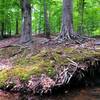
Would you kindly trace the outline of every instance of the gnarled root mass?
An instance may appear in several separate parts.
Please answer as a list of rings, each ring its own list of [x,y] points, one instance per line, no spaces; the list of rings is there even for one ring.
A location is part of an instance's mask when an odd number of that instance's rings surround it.
[[[59,42],[58,43],[66,42],[75,43],[81,44],[91,40],[92,40],[94,39],[87,37],[89,36],[82,36],[76,33],[70,34],[71,33],[65,34],[67,33],[64,32],[60,33],[60,35],[55,39]]]

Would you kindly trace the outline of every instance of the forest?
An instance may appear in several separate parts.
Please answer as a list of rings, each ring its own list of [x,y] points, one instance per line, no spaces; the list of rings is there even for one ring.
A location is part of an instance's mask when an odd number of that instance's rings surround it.
[[[23,95],[21,96],[17,95],[15,96],[11,96],[11,93],[15,93],[30,94],[43,96],[44,95],[53,95],[61,93],[69,93],[69,91],[74,89],[88,87],[96,86],[96,84],[100,84],[100,77],[99,79],[100,71],[100,14],[100,0],[0,0],[0,100],[31,100],[28,94],[29,98],[25,99],[22,99]],[[67,100],[62,98],[61,100]],[[88,100],[87,98],[83,100]],[[49,100],[54,100],[53,98]],[[70,99],[74,100],[74,98]],[[36,100],[38,99],[31,99]],[[79,100],[81,99],[76,99]]]
[[[46,31],[50,31],[51,35],[57,35],[61,30],[62,12],[62,4],[63,0],[53,0],[49,1],[45,0],[39,0],[33,1],[35,0],[29,0],[30,5],[29,5],[31,8],[31,19],[32,29],[31,27],[32,34],[37,34],[41,33],[44,34],[49,33]],[[81,34],[85,34],[91,36],[99,35],[100,31],[100,9],[99,4],[100,6],[100,1],[98,0],[73,0],[73,23],[74,31],[79,33]],[[20,1],[21,0],[10,0],[10,2],[5,0],[0,0],[0,27],[1,33],[0,37],[2,38],[3,36],[1,35],[10,35],[12,36],[20,34],[22,31],[22,11],[22,6],[23,6]],[[47,29],[45,28],[48,27]],[[23,2],[25,2],[24,0]],[[49,25],[46,25],[47,24]]]

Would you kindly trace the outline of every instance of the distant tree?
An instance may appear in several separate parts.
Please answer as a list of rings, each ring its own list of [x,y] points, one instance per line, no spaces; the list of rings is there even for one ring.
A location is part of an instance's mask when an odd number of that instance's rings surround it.
[[[44,0],[44,31],[47,38],[50,38],[50,25],[48,16],[47,9],[47,0]]]
[[[16,16],[16,35],[19,34],[18,25],[18,18]]]
[[[20,42],[22,43],[31,42],[32,40],[32,32],[31,25],[32,27],[31,22],[32,22],[31,19],[31,7],[30,0],[20,0],[21,9],[22,15],[22,32]]]
[[[78,32],[79,34],[83,34],[84,32],[84,24],[83,26],[84,18],[84,12],[85,0],[78,0],[78,7],[79,19]]]
[[[39,0],[40,5],[39,8],[39,15],[38,28],[38,33],[41,34],[41,24],[42,12],[41,8],[42,6],[41,7],[42,2],[43,1]]]
[[[1,25],[1,35],[0,35],[2,39],[4,36],[4,22],[2,22]]]
[[[4,36],[5,26],[5,2],[2,0],[0,0],[0,37],[2,40]]]
[[[9,36],[13,35],[10,33],[12,33],[12,29],[11,22],[9,22]],[[9,21],[10,21],[10,20],[9,19]]]

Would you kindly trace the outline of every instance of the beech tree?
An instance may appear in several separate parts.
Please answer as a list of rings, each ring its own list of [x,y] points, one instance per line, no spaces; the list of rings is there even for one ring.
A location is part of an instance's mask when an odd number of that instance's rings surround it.
[[[47,38],[51,37],[50,36],[50,27],[48,15],[47,10],[47,0],[44,0],[44,31]]]
[[[73,0],[63,0],[63,8],[62,21],[61,32],[58,37],[58,40],[63,41],[71,41],[79,43],[83,42],[86,38],[87,40],[87,37],[85,37],[81,36],[73,31]]]
[[[62,20],[61,33],[59,35],[59,39],[64,40],[71,40],[71,39],[73,36],[74,35],[72,21],[73,23],[72,18],[72,11],[73,5],[72,7],[73,0],[63,0],[63,11]]]
[[[26,29],[29,30],[31,30],[31,24],[29,25],[28,23],[32,23],[32,34],[45,33],[46,36],[46,29],[49,29],[49,28],[46,28],[46,26],[50,26],[50,32],[51,35],[56,35],[60,32],[63,34],[61,35],[60,33],[59,38],[63,40],[65,40],[62,38],[66,38],[68,41],[68,38],[73,39],[74,36],[79,37],[74,33],[75,32],[76,32],[81,35],[88,35],[92,36],[96,35],[100,35],[100,6],[99,0],[72,0],[65,0],[67,1],[59,0],[10,0],[10,2],[5,2],[8,0],[0,0],[0,39],[6,38],[7,36],[8,38],[11,33],[11,36],[17,35],[21,33],[21,39],[19,40],[23,41],[24,40],[25,42],[30,41],[31,37],[31,31],[27,31],[26,33]],[[35,7],[32,7],[32,21],[30,21],[28,20],[31,20],[31,7],[32,5],[33,6]],[[63,16],[62,15],[62,6],[64,10],[65,9]],[[73,13],[73,15],[71,15],[74,18],[68,17],[68,16]],[[23,7],[24,4],[25,4],[25,6],[29,5],[30,7]],[[71,9],[73,8],[74,6],[74,8],[72,12],[71,13],[70,7]],[[73,18],[72,25],[68,23],[70,23]],[[21,2],[28,2],[28,4],[23,3]],[[63,24],[61,28],[61,20]],[[62,1],[64,6],[63,7],[62,5]],[[73,26],[74,28],[74,32],[73,31]],[[69,5],[70,4],[71,1],[71,6]],[[27,10],[30,9],[30,11]],[[30,17],[30,18],[28,17],[29,15]],[[60,18],[63,17],[63,21],[62,18]],[[47,24],[48,22],[49,24],[49,25]],[[70,31],[70,32],[68,31],[69,29]],[[30,4],[31,1],[31,6]],[[64,37],[65,34],[66,36]],[[68,1],[69,3],[68,5]],[[73,6],[72,5],[73,2]],[[22,11],[22,15],[21,13]],[[23,22],[22,20],[23,18]],[[45,18],[46,20],[44,20]],[[27,21],[25,21],[26,19]],[[71,26],[72,28],[70,28]],[[71,31],[72,29],[72,33]],[[27,36],[27,40],[26,38]],[[67,5],[69,6],[66,6]],[[27,9],[24,9],[25,8]],[[46,18],[47,16],[47,19]]]
[[[32,40],[32,35],[31,22],[32,22],[31,19],[31,7],[30,0],[20,0],[21,9],[22,15],[22,32],[20,42],[22,43],[31,42]]]

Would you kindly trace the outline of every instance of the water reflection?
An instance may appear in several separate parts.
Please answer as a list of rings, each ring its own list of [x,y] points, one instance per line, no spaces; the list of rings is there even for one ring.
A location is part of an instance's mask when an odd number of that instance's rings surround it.
[[[83,89],[70,91],[69,93],[65,94],[61,95],[63,94],[59,95],[46,97],[48,96],[45,97],[41,97],[32,95],[27,95],[15,94],[3,92],[0,92],[0,100],[100,100],[100,87],[94,87],[96,88],[88,89]]]

